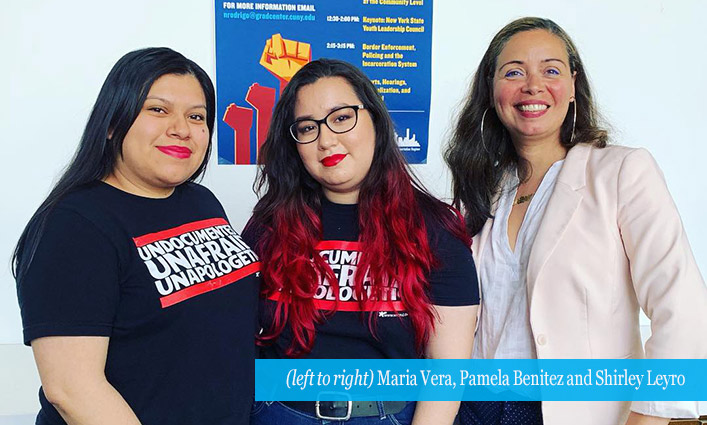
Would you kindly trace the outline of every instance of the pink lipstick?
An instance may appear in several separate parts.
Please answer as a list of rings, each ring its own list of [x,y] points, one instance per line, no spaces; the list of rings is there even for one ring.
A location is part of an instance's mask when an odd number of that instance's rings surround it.
[[[325,167],[332,167],[336,165],[343,160],[346,156],[345,154],[335,154],[329,156],[322,159],[321,162]]]
[[[546,103],[542,101],[524,101],[513,106],[519,111],[520,115],[526,118],[534,118],[539,117],[543,115],[549,110],[550,106]]]
[[[180,159],[185,159],[190,157],[192,153],[191,149],[183,146],[173,145],[168,146],[157,146],[157,150],[158,149],[165,154]]]

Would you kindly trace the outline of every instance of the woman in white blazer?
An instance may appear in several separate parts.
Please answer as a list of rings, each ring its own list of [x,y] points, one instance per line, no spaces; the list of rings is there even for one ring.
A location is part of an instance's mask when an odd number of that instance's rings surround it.
[[[475,236],[473,248],[481,287],[482,305],[474,352],[474,358],[707,358],[707,290],[692,254],[677,211],[658,166],[646,150],[607,145],[608,134],[598,126],[589,84],[580,56],[568,35],[554,21],[538,18],[522,18],[508,24],[493,39],[480,64],[445,157],[452,171],[455,205],[463,207],[469,229]],[[668,424],[669,418],[697,416],[696,402],[600,402],[464,402],[459,417],[464,425],[565,424]],[[639,331],[639,307],[650,317],[652,334],[643,349]]]

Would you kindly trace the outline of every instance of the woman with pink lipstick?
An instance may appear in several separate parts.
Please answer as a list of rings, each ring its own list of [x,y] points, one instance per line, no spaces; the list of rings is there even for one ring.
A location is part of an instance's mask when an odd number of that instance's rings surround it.
[[[396,143],[391,118],[371,81],[353,65],[340,61],[321,59],[305,65],[289,82],[274,110],[271,126],[260,157],[262,166],[256,186],[264,192],[243,235],[261,257],[264,286],[260,306],[261,356],[267,358],[464,358],[470,357],[478,298],[476,274],[462,220],[449,206],[435,199],[412,178]],[[256,402],[253,413],[253,424],[320,424],[330,420],[359,424],[453,424],[459,402],[285,402]]]
[[[248,425],[254,384],[253,347],[258,288],[256,256],[230,226],[222,206],[207,189],[193,182],[204,172],[209,155],[215,108],[214,88],[207,74],[195,62],[168,48],[149,48],[128,53],[115,64],[99,93],[75,157],[25,229],[15,250],[14,263],[26,344],[32,346],[41,379],[39,425],[129,424],[212,425]]]
[[[474,358],[707,358],[707,340],[697,337],[695,329],[707,329],[707,291],[690,249],[681,221],[656,163],[646,150],[607,145],[608,133],[600,128],[586,72],[572,40],[556,23],[542,18],[522,18],[508,24],[493,38],[475,74],[471,89],[445,156],[452,171],[455,204],[464,208],[467,226],[474,237],[474,255],[478,269],[483,303],[474,348]],[[697,405],[692,402],[542,402],[498,402],[463,403],[459,418],[463,424],[650,424],[667,424],[670,417],[697,417]],[[650,317],[653,334],[642,348],[639,330],[639,307]]]

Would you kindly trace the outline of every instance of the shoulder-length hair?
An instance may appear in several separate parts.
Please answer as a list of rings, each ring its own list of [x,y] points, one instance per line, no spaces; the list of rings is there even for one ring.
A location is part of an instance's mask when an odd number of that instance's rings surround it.
[[[461,218],[450,212],[450,207],[432,197],[410,173],[405,160],[397,145],[392,120],[379,94],[369,79],[353,65],[339,60],[319,59],[308,64],[296,73],[284,90],[274,110],[268,135],[259,156],[260,170],[253,188],[261,197],[245,230],[261,229],[263,233],[256,247],[263,265],[263,297],[279,291],[272,327],[259,337],[261,344],[276,339],[287,325],[293,330],[294,339],[285,354],[295,357],[307,354],[314,345],[315,328],[330,312],[321,312],[315,308],[313,298],[320,281],[325,277],[335,286],[337,281],[332,270],[314,248],[323,236],[320,215],[323,192],[320,185],[306,171],[288,128],[294,120],[294,109],[299,89],[323,78],[342,78],[346,80],[371,116],[375,130],[375,147],[371,168],[361,184],[358,201],[360,240],[363,246],[354,281],[354,290],[361,303],[365,302],[363,281],[367,270],[371,283],[371,294],[382,293],[384,286],[394,281],[399,285],[403,303],[413,323],[417,348],[421,352],[433,327],[434,314],[428,297],[426,275],[436,263],[428,241],[425,218],[438,221],[462,240],[468,241]],[[369,315],[369,327],[375,336],[375,315]]]
[[[567,33],[552,20],[534,17],[524,17],[509,23],[495,35],[485,53],[473,77],[471,87],[444,155],[453,177],[453,206],[464,207],[467,226],[471,234],[477,234],[490,216],[491,203],[505,174],[516,167],[521,181],[529,177],[529,165],[519,157],[513,146],[510,135],[499,119],[493,106],[493,79],[498,57],[511,37],[521,32],[536,30],[545,30],[558,37],[564,43],[569,60],[570,72],[576,73],[575,94],[576,121],[572,138],[574,111],[568,113],[561,127],[560,142],[567,150],[579,143],[585,143],[600,147],[605,147],[608,139],[607,131],[598,126],[598,116],[590,87],[590,83],[577,49]],[[481,132],[482,120],[486,111],[483,127],[483,139]]]
[[[122,145],[125,136],[140,112],[152,84],[160,77],[167,74],[192,75],[198,80],[206,98],[207,125],[210,137],[213,132],[215,115],[215,91],[210,78],[201,67],[181,54],[168,48],[146,48],[128,53],[118,60],[109,73],[98,95],[75,154],[56,184],[28,222],[15,248],[12,260],[14,276],[19,283],[31,262],[42,234],[47,215],[63,196],[86,184],[106,178],[113,170],[122,151]],[[209,141],[204,160],[188,181],[194,181],[205,172],[212,145]]]

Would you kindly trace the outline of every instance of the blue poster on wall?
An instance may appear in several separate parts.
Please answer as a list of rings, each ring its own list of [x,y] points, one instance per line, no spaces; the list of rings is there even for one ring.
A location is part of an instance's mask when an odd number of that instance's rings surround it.
[[[259,148],[265,139],[275,104],[281,92],[295,72],[311,60],[324,57],[344,60],[354,64],[364,71],[374,84],[388,107],[395,124],[398,144],[410,163],[426,163],[428,147],[431,65],[432,0],[346,0],[342,1],[320,0],[293,0],[287,3],[263,1],[259,2],[217,1],[215,5],[217,86],[218,164],[256,164]]]

